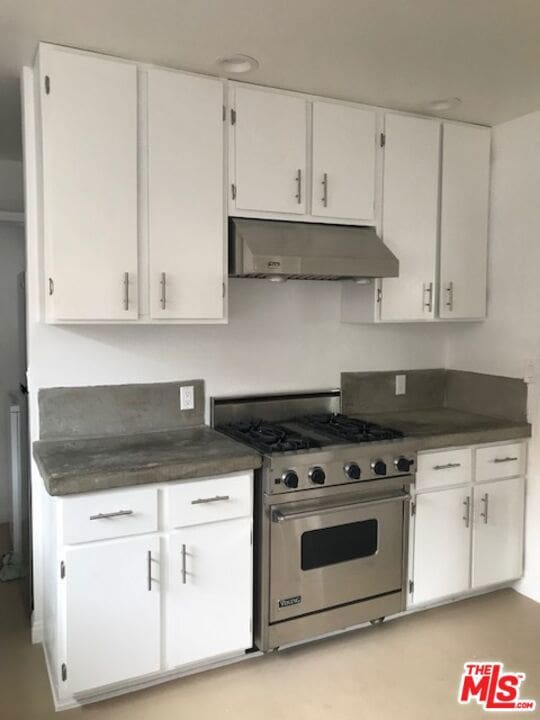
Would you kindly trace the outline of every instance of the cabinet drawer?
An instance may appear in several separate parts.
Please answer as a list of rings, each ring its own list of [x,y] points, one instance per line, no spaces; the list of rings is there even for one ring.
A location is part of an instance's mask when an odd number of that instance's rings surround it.
[[[506,444],[481,448],[476,451],[476,480],[481,481],[522,475],[524,471],[525,455],[525,443],[518,443]]]
[[[190,481],[168,488],[168,526],[173,527],[182,527],[252,515],[252,474],[239,475]]]
[[[115,538],[158,531],[157,488],[144,488],[94,493],[62,499],[61,511],[65,544],[71,544]]]
[[[471,481],[472,453],[471,448],[460,448],[462,449],[446,450],[440,452],[419,454],[416,478],[416,490],[466,483]]]

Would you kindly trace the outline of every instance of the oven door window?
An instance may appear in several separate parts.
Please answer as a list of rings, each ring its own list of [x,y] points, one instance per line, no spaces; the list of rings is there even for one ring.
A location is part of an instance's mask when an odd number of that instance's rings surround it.
[[[304,532],[301,539],[301,567],[304,571],[328,566],[374,555],[378,548],[378,522],[375,518],[363,521],[350,523],[321,529]]]

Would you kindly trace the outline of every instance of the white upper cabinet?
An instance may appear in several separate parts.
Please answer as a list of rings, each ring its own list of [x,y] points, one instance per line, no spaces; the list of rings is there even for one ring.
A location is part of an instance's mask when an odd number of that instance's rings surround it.
[[[46,45],[41,47],[36,81],[40,85],[43,209],[43,229],[47,301],[46,306],[47,319],[51,321],[88,320],[132,320],[138,317],[137,216],[137,70],[135,65],[104,57]]]
[[[237,86],[234,89],[234,149],[232,181],[232,209],[243,210],[301,214],[305,213],[306,183],[307,101],[292,95]]]
[[[376,112],[330,102],[314,101],[313,106],[312,170],[312,215],[317,216],[343,218],[372,222],[374,218],[376,139]]]
[[[440,123],[435,120],[388,114],[385,121],[384,175],[382,231],[384,242],[400,260],[399,277],[382,280],[381,320],[424,320],[434,318],[438,223],[438,198],[440,151]]]
[[[225,242],[223,88],[222,81],[151,68],[148,72],[148,158],[149,298],[150,316],[155,319],[221,319],[224,314],[224,258]]]
[[[490,149],[490,128],[443,123],[443,134],[441,205],[440,288],[440,316],[444,318],[466,319],[484,317],[486,312],[486,282]]]

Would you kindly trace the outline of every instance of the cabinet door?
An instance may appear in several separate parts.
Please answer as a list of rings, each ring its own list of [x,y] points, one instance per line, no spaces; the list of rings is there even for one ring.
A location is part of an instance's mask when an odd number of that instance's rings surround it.
[[[253,564],[251,538],[252,518],[240,519],[190,527],[171,533],[168,540],[168,572],[166,614],[166,653],[168,668],[247,650],[252,644],[251,620],[252,616],[252,568]]]
[[[440,316],[446,318],[480,318],[485,316],[486,308],[487,244],[490,159],[490,129],[476,126],[443,124],[441,211],[440,288]]]
[[[382,281],[381,320],[417,320],[434,318],[438,217],[440,147],[440,122],[433,120],[388,114],[385,120],[384,176],[383,191],[383,240],[398,258],[400,265],[398,278],[387,278]]]
[[[522,575],[524,495],[524,482],[521,477],[507,480],[477,485],[474,490],[474,517],[472,578],[473,588],[515,579]]]
[[[141,537],[67,548],[66,554],[66,574],[64,582],[67,686],[70,694],[159,671],[160,667],[160,606],[159,539],[155,534]]]
[[[136,319],[138,315],[137,276],[137,70],[135,65],[99,56],[58,48],[44,47],[41,51],[39,68],[43,162],[43,223],[45,258],[47,270],[47,320],[117,320]]]
[[[223,86],[220,80],[191,76],[160,69],[150,69],[148,73],[148,179],[150,290],[150,313],[152,318],[187,319],[219,319],[223,317],[224,249],[225,222],[224,205]]]
[[[464,592],[469,588],[470,544],[472,517],[472,505],[471,490],[467,488],[459,488],[417,495],[414,538],[413,577],[414,583],[413,600],[414,604],[425,603],[447,596]]]
[[[233,202],[234,209],[286,213],[305,213],[306,165],[306,145],[307,105],[305,100],[294,96],[235,86],[235,106],[236,118],[234,128],[235,155],[234,160],[234,178],[230,181],[236,185],[236,198]]]
[[[374,112],[343,105],[317,101],[313,105],[313,160],[312,215],[372,221],[374,217],[375,159],[376,116]]]

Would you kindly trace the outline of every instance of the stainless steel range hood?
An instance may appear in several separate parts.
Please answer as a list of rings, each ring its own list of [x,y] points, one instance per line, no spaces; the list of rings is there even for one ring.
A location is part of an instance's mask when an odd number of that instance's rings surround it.
[[[389,277],[397,277],[399,272],[399,261],[377,235],[374,228],[368,227],[236,218],[231,218],[229,222],[229,275],[233,277],[285,279],[338,280]]]

